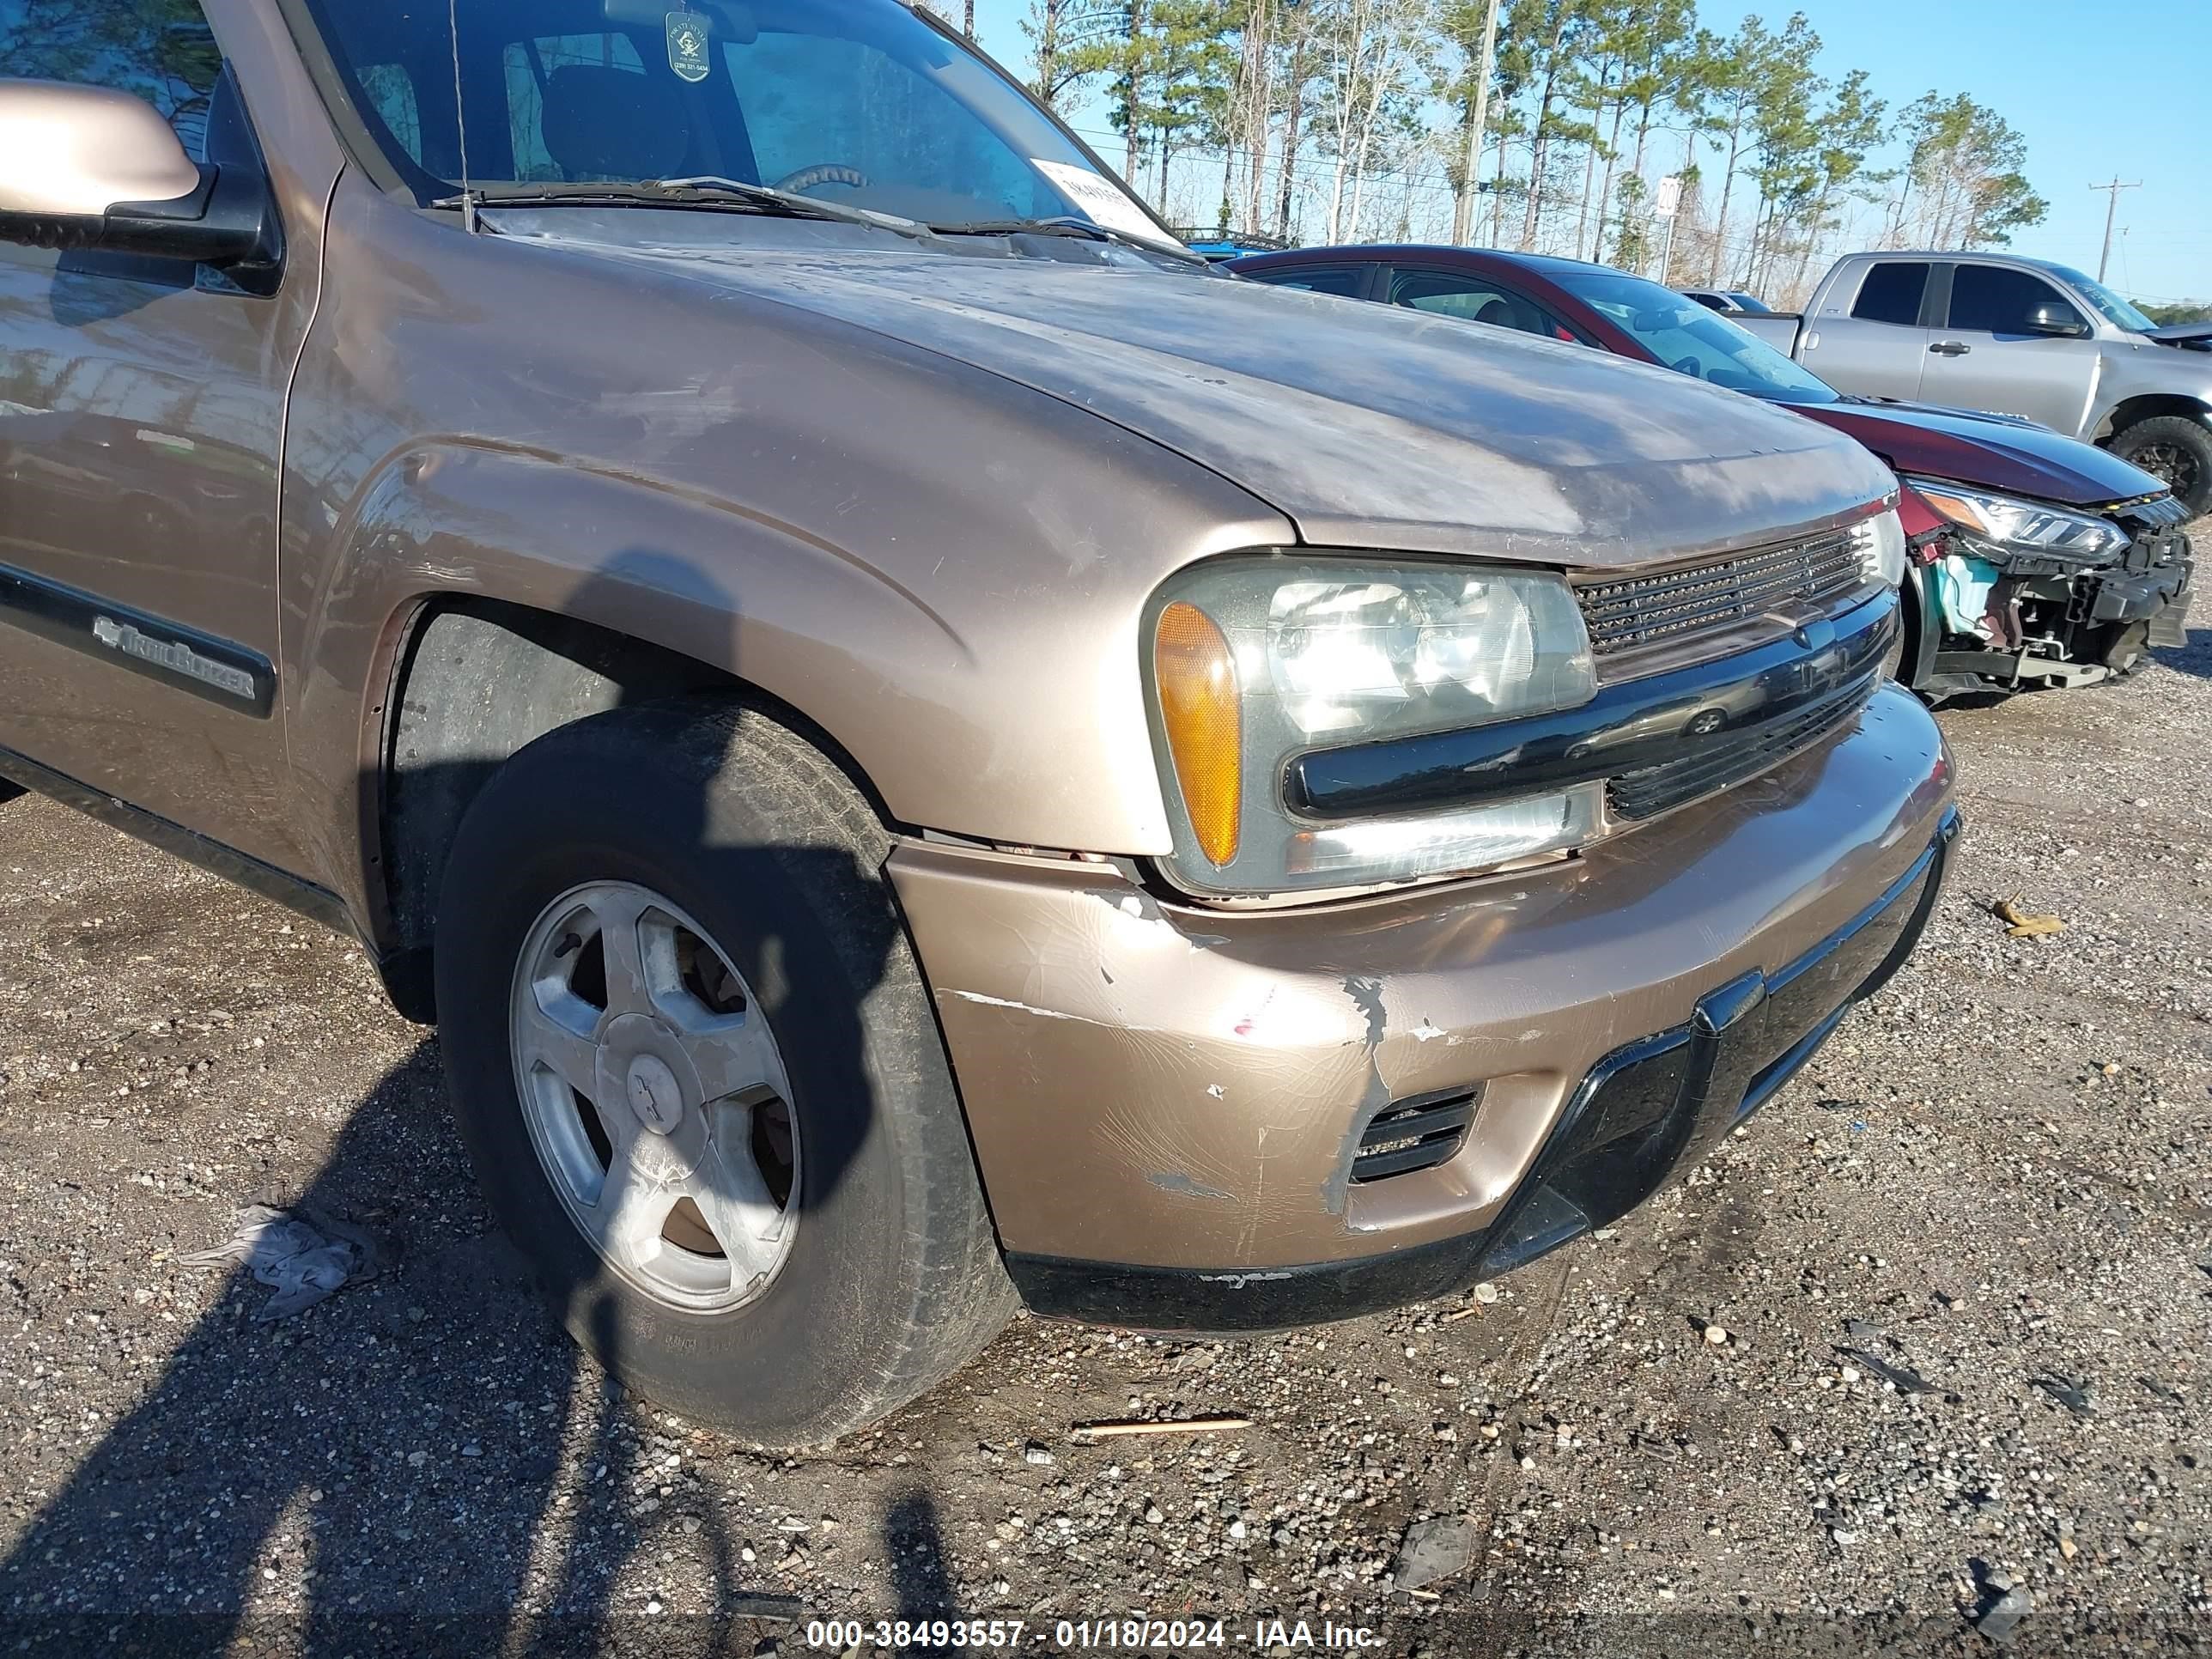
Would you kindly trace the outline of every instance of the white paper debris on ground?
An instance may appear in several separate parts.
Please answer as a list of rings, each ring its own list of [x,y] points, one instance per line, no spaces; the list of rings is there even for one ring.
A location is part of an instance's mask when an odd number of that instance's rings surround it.
[[[349,1280],[372,1277],[379,1267],[379,1249],[369,1234],[343,1221],[319,1218],[315,1223],[270,1206],[255,1204],[240,1210],[233,1236],[221,1245],[180,1256],[181,1263],[197,1267],[240,1264],[275,1291],[255,1316],[257,1322],[274,1321],[295,1315],[336,1291]]]

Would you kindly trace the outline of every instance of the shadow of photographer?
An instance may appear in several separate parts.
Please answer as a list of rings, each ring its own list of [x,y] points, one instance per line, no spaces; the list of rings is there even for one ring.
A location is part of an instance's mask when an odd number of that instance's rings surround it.
[[[895,907],[864,841],[763,836],[728,776],[757,717],[653,687],[618,690],[566,736],[561,755],[620,757],[637,733],[683,733],[690,750],[631,767],[624,789],[585,773],[573,778],[580,823],[615,829],[633,811],[642,829],[620,846],[562,829],[533,840],[529,796],[482,796],[497,762],[451,757],[408,782],[422,797],[522,815],[523,834],[477,848],[440,901],[440,993],[483,1004],[439,1042],[427,1038],[362,1094],[321,1167],[285,1201],[293,1216],[376,1236],[382,1268],[289,1320],[258,1319],[269,1293],[245,1266],[228,1271],[149,1388],[43,1503],[0,1567],[0,1638],[18,1651],[143,1655],[273,1650],[314,1655],[602,1652],[646,1629],[654,1654],[744,1652],[801,1609],[748,1577],[717,1495],[680,1474],[682,1447],[626,1402],[616,1376],[672,1328],[554,1204],[556,1172],[525,1116],[532,1085],[501,1038],[534,984],[516,965],[522,930],[566,902],[562,882],[629,877],[697,917],[780,1045],[806,1110],[781,1206],[797,1235],[774,1272],[802,1275],[781,1298],[772,1275],[757,1308],[781,1322],[761,1334],[741,1304],[720,1340],[779,1355],[783,1326],[824,1327],[818,1292],[839,1268],[837,1249],[804,1250],[812,1216],[881,1201],[854,1164],[881,1163],[884,1082],[861,1021],[903,942]],[[650,1126],[611,1133],[612,1117],[637,1105],[576,1091],[565,1103],[609,1187],[659,1142]],[[631,1627],[625,1615],[662,1611],[623,1577],[649,1550],[682,1549],[705,1597],[669,1590],[665,1615]],[[659,1244],[710,1270],[721,1245],[693,1209],[686,1232],[672,1210]],[[525,1245],[518,1252],[486,1218],[460,1144]],[[652,555],[623,554],[593,580],[666,580]],[[802,890],[833,913],[822,928],[768,895]],[[547,1328],[549,1305],[605,1369]],[[825,995],[819,966],[832,948],[843,991]],[[713,1381],[712,1347],[688,1376]],[[447,1111],[448,1069],[463,1109]]]

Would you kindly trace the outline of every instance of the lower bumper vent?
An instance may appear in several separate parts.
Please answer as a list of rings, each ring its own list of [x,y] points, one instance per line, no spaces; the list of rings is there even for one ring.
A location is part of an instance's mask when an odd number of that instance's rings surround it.
[[[1419,1097],[1393,1105],[1378,1114],[1363,1131],[1350,1179],[1356,1185],[1438,1166],[1459,1152],[1471,1125],[1479,1091],[1465,1090]]]

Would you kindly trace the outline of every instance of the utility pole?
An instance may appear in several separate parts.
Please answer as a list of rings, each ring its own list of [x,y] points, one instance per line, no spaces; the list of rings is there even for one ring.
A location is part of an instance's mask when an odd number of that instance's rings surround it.
[[[1480,159],[1486,125],[1489,87],[1493,70],[1500,0],[1488,0],[1475,72],[1464,173],[1455,208],[1453,240],[1457,245],[1472,245],[1475,228]]]
[[[2107,216],[2097,277],[2100,283],[2104,281],[2110,254],[2118,194],[2121,190],[2139,187],[2142,181],[2123,182],[2118,179],[2116,173],[2109,183],[2088,185],[2094,191],[2103,191],[2108,193]]]

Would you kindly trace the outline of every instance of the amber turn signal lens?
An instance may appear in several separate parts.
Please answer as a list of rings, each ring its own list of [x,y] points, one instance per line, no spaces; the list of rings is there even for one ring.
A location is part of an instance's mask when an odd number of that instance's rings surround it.
[[[1241,805],[1241,742],[1239,699],[1233,661],[1224,633],[1210,617],[1189,603],[1178,602],[1167,606],[1157,624],[1154,650],[1155,675],[1168,741],[1185,805],[1201,850],[1215,866],[1225,866],[1235,857],[1239,843]]]

